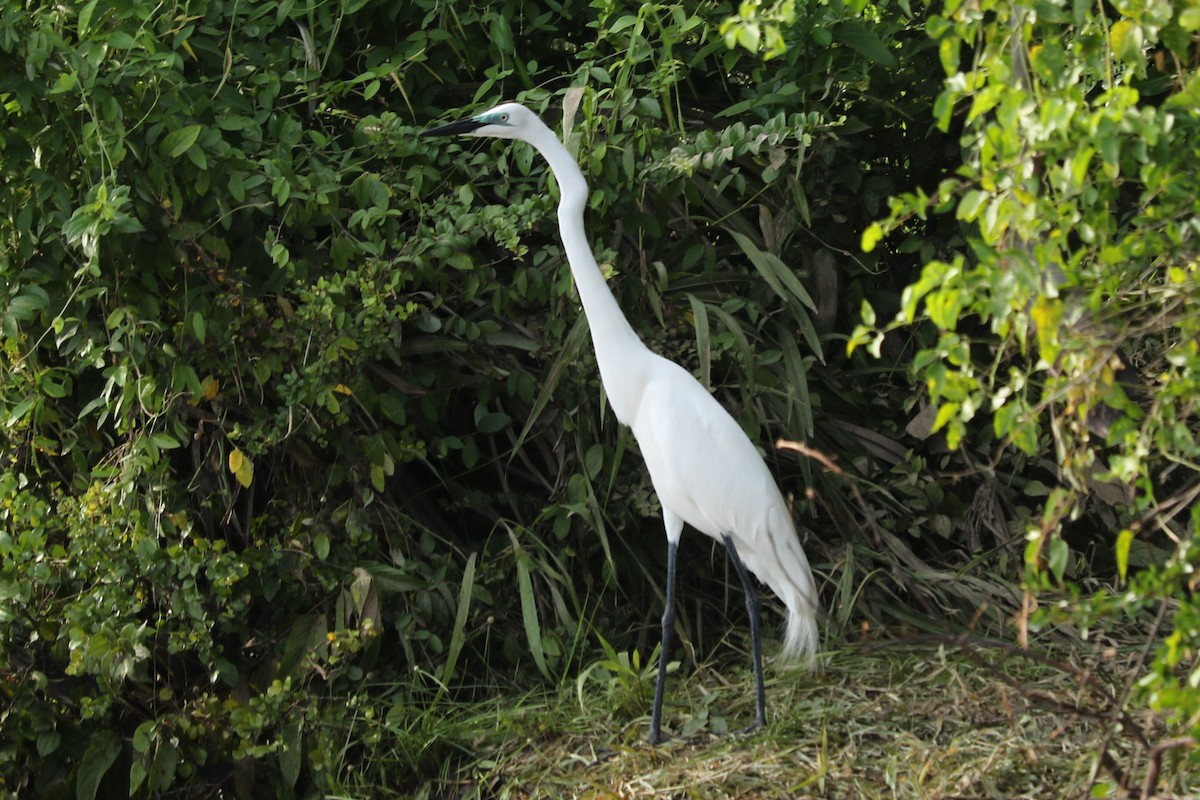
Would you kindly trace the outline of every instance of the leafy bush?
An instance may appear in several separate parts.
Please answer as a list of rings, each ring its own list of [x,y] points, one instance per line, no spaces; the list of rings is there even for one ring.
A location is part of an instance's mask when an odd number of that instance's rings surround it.
[[[918,323],[926,331],[912,365],[936,409],[931,430],[943,430],[949,447],[985,438],[992,467],[1052,458],[1054,467],[1041,509],[1024,523],[1026,574],[1022,632],[1064,623],[1078,626],[1085,635],[1121,626],[1126,618],[1152,608],[1158,616],[1145,635],[1156,652],[1136,687],[1142,698],[1200,737],[1200,701],[1194,668],[1200,634],[1193,579],[1197,556],[1199,426],[1195,412],[1200,375],[1196,341],[1200,286],[1197,274],[1195,161],[1200,152],[1200,81],[1196,70],[1200,16],[1180,6],[1133,2],[1110,9],[986,3],[970,6],[952,2],[926,23],[947,77],[932,110],[943,131],[960,124],[965,158],[957,173],[929,191],[894,197],[887,218],[863,233],[864,248],[903,247],[921,234],[914,221],[952,212],[964,229],[965,242],[930,262],[907,288],[893,320],[874,330],[874,309],[863,307],[866,324],[851,341],[879,350],[889,332]]]
[[[845,348],[863,305],[913,321],[919,291],[967,304],[993,295],[939,268],[966,246],[985,279],[1003,266],[996,243],[921,204],[928,197],[989,205],[982,159],[954,183],[939,183],[985,142],[985,114],[941,116],[942,130],[923,123],[955,100],[935,77],[953,45],[937,45],[904,3],[793,6],[756,45],[747,4],[522,3],[238,2],[203,0],[178,9],[92,3],[8,9],[0,21],[1,104],[0,286],[0,674],[8,704],[1,717],[0,788],[13,793],[311,795],[395,786],[440,769],[477,734],[447,701],[580,675],[624,678],[611,664],[645,665],[655,642],[662,540],[655,499],[628,434],[607,418],[585,328],[554,227],[554,190],[529,147],[420,140],[416,130],[444,114],[517,98],[565,125],[592,188],[590,221],[598,258],[629,317],[654,348],[695,368],[758,441],[797,437],[838,458],[844,477],[770,454],[797,507],[817,569],[831,573],[829,639],[853,628],[1003,622],[1019,607],[1020,535],[1036,526],[1056,589],[1067,572],[1056,531],[1079,504],[1087,462],[1043,515],[1045,434],[1038,428],[1034,378],[1003,395],[1017,412],[992,434],[945,392],[957,385],[979,410],[992,373],[953,360],[937,322],[873,340],[884,362]],[[1122,476],[1161,469],[1143,444],[1176,435],[1171,453],[1188,460],[1189,394],[1162,399],[1160,417],[1112,391],[1105,400],[1128,415],[1109,435],[1141,455]],[[1167,295],[1182,318],[1193,293],[1182,256],[1153,284],[1096,269],[1133,309]],[[1104,375],[1062,336],[1059,374],[1038,366],[1062,424],[1079,425],[1078,375]],[[905,377],[914,353],[948,412],[931,421],[961,433],[957,452],[913,423],[922,396]],[[693,536],[682,560],[707,619],[729,604]],[[1015,304],[1010,327],[979,338],[1007,363],[1052,341],[1021,329]],[[1190,656],[1183,612],[1155,688],[1164,705],[1186,708],[1170,666]],[[1145,185],[1177,204],[1158,234],[1185,249],[1184,196],[1165,172]],[[1192,140],[1132,100],[1118,127],[1138,118],[1166,149]],[[1186,557],[1137,576],[1140,599],[1185,582]],[[1185,377],[1187,335],[1138,330]],[[681,620],[700,649],[721,640],[720,625],[696,625],[691,604]],[[1154,561],[1129,535],[1108,571]],[[887,215],[895,233],[864,254],[860,232]],[[726,46],[721,23],[747,11],[724,29],[734,42],[775,48],[771,61]],[[1096,184],[1088,214],[1129,200]],[[1143,163],[1124,131],[1113,163]],[[969,469],[997,457],[1010,482]],[[1032,308],[1045,318],[1076,313],[1066,301]],[[1093,221],[1097,241],[1135,228]],[[1143,479],[1142,532],[1156,509]],[[966,34],[935,18],[937,41]],[[1110,163],[1098,145],[1081,175]],[[1062,156],[1070,137],[1048,137]],[[1023,283],[1004,302],[1030,296]]]

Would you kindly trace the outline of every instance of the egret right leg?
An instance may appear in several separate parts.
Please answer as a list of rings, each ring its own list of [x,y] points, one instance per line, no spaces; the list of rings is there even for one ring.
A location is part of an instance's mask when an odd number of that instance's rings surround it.
[[[761,653],[760,602],[759,595],[750,576],[741,559],[731,538],[723,533],[722,538],[745,593],[745,601],[751,629],[752,659],[756,690],[756,722],[745,731],[749,732],[766,724],[764,682]]]
[[[662,635],[657,676],[648,741],[652,745],[661,742],[661,718],[667,668],[671,650],[671,638],[675,620],[675,599],[677,539],[668,536],[666,595],[666,602],[662,622]]]

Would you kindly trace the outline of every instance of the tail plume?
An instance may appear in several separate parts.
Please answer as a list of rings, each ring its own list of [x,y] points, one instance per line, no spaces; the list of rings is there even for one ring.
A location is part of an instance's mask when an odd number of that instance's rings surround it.
[[[788,608],[787,626],[781,654],[786,660],[798,662],[811,669],[816,669],[820,642],[817,624],[817,608],[814,591],[810,591],[807,597],[797,592],[788,592],[789,596],[783,598]]]
[[[788,619],[781,654],[785,660],[801,663],[811,669],[817,669],[820,640],[817,622],[819,614],[819,602],[816,585],[806,556],[796,534],[794,525],[781,500],[777,513],[771,515],[769,526],[772,558],[756,559],[763,566],[759,576],[786,605]]]

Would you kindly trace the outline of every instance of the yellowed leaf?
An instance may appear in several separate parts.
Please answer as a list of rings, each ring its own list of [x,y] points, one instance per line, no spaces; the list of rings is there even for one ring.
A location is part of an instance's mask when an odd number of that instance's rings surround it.
[[[343,384],[339,383],[333,389],[333,391],[344,395],[348,396],[352,395],[352,390],[348,387]]]
[[[235,473],[236,479],[243,488],[249,488],[253,480],[253,465],[250,459],[244,458],[240,467]]]
[[[219,381],[211,375],[207,375],[201,382],[201,398],[206,401],[211,401],[215,398],[219,391],[220,387]]]

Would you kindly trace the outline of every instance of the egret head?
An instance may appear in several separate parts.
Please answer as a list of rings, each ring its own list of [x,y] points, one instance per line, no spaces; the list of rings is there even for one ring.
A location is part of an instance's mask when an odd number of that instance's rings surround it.
[[[475,116],[423,131],[420,136],[445,136],[458,135],[515,139],[527,139],[529,133],[542,124],[539,118],[532,111],[517,103],[507,103],[496,106],[489,110]]]

